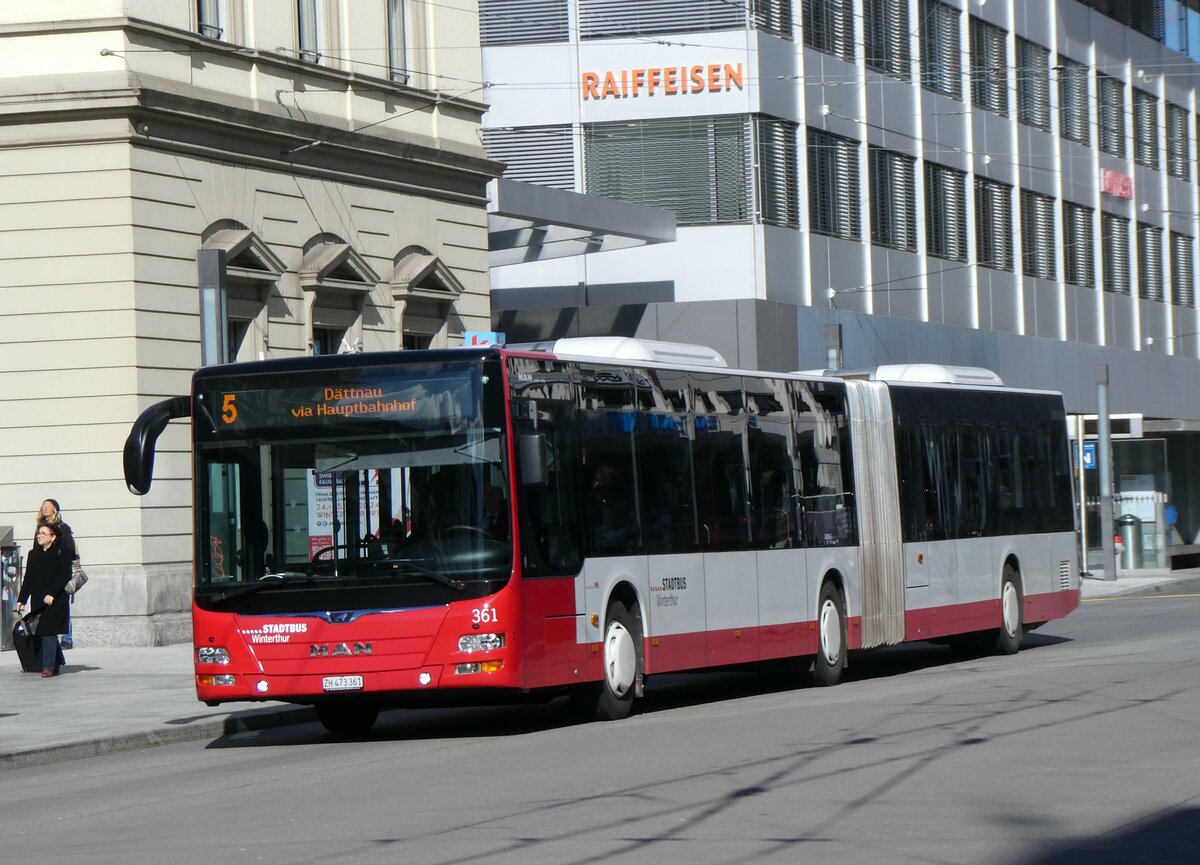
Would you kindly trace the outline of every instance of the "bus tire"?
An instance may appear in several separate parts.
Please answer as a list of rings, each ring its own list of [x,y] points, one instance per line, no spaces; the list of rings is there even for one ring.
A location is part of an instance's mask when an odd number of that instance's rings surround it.
[[[815,684],[823,686],[838,685],[846,665],[847,643],[845,604],[843,594],[834,583],[827,581],[822,588],[818,605],[817,627],[818,639],[817,654],[813,662],[812,677]]]
[[[586,720],[620,720],[630,714],[638,687],[643,663],[642,658],[641,633],[636,620],[624,603],[615,599],[609,606],[606,616],[602,648],[603,676],[602,682],[573,687],[570,692],[571,704],[578,715]]]
[[[322,703],[315,706],[318,720],[327,731],[336,735],[354,735],[363,734],[369,731],[377,719],[379,712],[378,706],[367,704],[344,704]]]
[[[1020,649],[1023,633],[1023,594],[1021,587],[1019,571],[1007,563],[1003,570],[1000,593],[1001,625],[995,634],[994,649],[996,653],[1007,655],[1016,654]]]

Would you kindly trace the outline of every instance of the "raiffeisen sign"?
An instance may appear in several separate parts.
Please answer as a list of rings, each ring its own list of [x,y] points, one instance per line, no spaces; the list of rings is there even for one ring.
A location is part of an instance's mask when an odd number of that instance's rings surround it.
[[[744,90],[744,65],[739,62],[683,65],[679,66],[630,68],[617,70],[583,71],[581,75],[581,93],[583,101],[613,99],[666,97],[705,93],[716,93]]]

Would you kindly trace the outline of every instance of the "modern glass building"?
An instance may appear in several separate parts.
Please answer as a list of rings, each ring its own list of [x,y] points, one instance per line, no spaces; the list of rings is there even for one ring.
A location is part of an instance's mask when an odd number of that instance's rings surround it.
[[[509,165],[505,177],[671,210],[678,224],[675,243],[493,269],[493,325],[513,340],[609,332],[710,344],[741,366],[775,369],[850,367],[921,361],[990,367],[1010,385],[1062,390],[1073,413],[1096,412],[1098,370],[1108,368],[1111,411],[1123,414],[1115,456],[1120,510],[1140,519],[1146,539],[1136,564],[1162,567],[1200,532],[1200,398],[1200,326],[1194,285],[1200,212],[1197,182],[1200,121],[1200,3],[1155,0],[697,0],[480,0],[480,21],[490,108],[483,122],[488,155]],[[1168,497],[1180,515],[1174,532],[1163,525]]]

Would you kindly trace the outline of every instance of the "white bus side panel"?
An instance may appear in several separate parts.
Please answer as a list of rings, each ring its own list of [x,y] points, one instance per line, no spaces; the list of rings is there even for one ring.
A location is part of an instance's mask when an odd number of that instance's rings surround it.
[[[706,618],[708,657],[709,663],[720,664],[738,663],[758,660],[759,593],[756,556],[755,552],[715,552],[704,555],[705,594],[707,603]]]

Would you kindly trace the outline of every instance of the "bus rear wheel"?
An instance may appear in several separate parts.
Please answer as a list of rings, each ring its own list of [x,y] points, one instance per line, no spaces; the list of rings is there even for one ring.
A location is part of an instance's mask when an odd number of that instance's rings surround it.
[[[334,704],[327,703],[316,705],[315,709],[319,721],[328,732],[339,735],[354,735],[368,732],[377,719],[380,710],[377,706],[366,704]]]
[[[813,663],[812,677],[816,684],[826,686],[838,685],[846,664],[846,626],[845,605],[842,593],[834,583],[826,582],[822,588],[818,608],[817,624],[818,638],[818,651]]]
[[[577,686],[570,690],[571,703],[577,714],[587,720],[619,720],[630,715],[641,675],[642,663],[641,631],[636,619],[623,602],[613,600],[608,609],[602,646],[603,680],[599,683]]]
[[[1024,628],[1023,617],[1023,594],[1021,588],[1019,572],[1010,565],[1006,564],[1003,568],[1000,596],[1001,618],[1001,627],[996,631],[994,647],[996,653],[1008,655],[1015,654],[1020,650]]]

